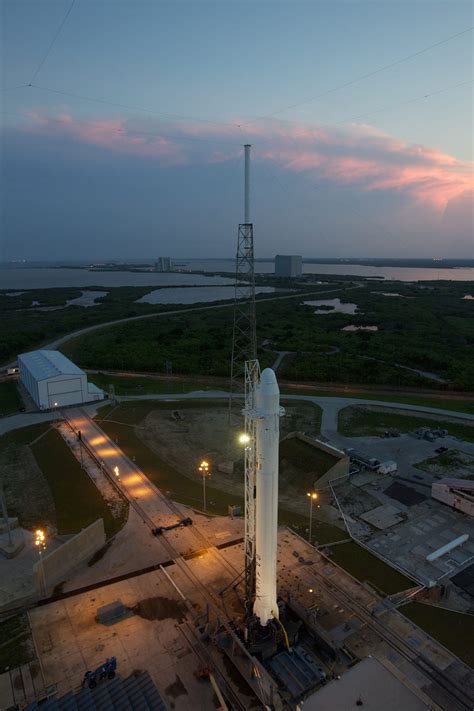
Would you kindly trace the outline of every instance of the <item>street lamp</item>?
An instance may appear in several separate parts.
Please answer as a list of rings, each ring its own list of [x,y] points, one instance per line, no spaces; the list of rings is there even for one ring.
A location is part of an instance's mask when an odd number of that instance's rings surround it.
[[[42,554],[46,547],[46,542],[44,530],[38,529],[35,532],[35,545],[37,546],[39,554],[40,570],[40,593],[46,598],[46,585],[44,567]]]
[[[206,477],[210,476],[209,469],[209,464],[207,461],[203,460],[200,465],[198,469],[202,476],[203,482],[203,502],[204,512],[206,512],[206,491],[205,487]]]
[[[239,442],[242,444],[247,445],[250,441],[250,435],[246,433],[242,433],[239,437]]]
[[[309,533],[309,537],[308,539],[311,544],[312,536],[312,520],[313,502],[318,498],[318,494],[315,492],[308,492],[306,497],[309,497],[310,501],[310,514]]]
[[[120,475],[119,468],[118,466],[115,466],[113,471],[114,471],[115,474],[118,479],[119,477],[119,473]]]

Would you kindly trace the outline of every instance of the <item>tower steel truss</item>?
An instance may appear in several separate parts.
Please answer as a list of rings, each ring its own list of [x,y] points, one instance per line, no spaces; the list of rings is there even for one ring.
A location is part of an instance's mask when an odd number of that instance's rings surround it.
[[[256,320],[255,297],[254,260],[253,235],[253,224],[239,224],[236,260],[235,293],[231,372],[230,393],[230,406],[235,396],[244,392],[245,380],[245,362],[256,359]]]

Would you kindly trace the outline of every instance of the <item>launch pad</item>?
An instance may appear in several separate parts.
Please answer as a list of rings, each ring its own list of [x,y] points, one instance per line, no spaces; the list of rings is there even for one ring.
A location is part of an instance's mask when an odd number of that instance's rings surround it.
[[[253,655],[245,642],[244,627],[243,584],[224,593],[219,606],[210,602],[220,597],[220,591],[234,581],[237,570],[242,570],[244,551],[243,542],[230,541],[218,549],[212,546],[185,558],[190,577],[178,562],[169,561],[154,571],[129,576],[124,580],[100,585],[91,590],[65,595],[60,599],[30,611],[33,634],[46,687],[55,687],[60,695],[76,687],[86,671],[107,656],[117,656],[117,672],[124,678],[139,669],[147,669],[169,708],[183,711],[193,705],[197,708],[213,708],[213,688],[195,675],[205,668],[212,668],[221,689],[233,708],[259,708],[265,703],[276,708],[295,708],[299,701],[324,687],[329,691],[331,680],[344,674],[361,660],[372,656],[385,666],[398,666],[401,678],[421,695],[431,693],[437,698],[432,681],[388,639],[388,634],[409,640],[414,650],[436,666],[440,674],[462,674],[460,662],[394,609],[380,607],[382,602],[377,593],[359,583],[293,532],[285,528],[278,531],[278,597],[285,601],[288,616],[298,624],[298,640],[290,653],[281,637],[282,646],[272,655],[265,645]],[[97,609],[120,599],[131,613],[110,627],[96,621]],[[185,528],[173,532],[173,538],[187,540],[190,534]],[[215,518],[212,523],[216,530],[226,525],[226,519]],[[201,588],[192,582],[195,578],[202,582]]]

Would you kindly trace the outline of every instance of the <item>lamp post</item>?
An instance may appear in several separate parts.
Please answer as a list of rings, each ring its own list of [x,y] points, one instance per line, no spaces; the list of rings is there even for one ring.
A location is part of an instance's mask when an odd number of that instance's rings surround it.
[[[116,477],[119,478],[120,474],[118,465],[117,467],[116,465],[113,470]]]
[[[203,460],[200,465],[198,469],[202,476],[203,482],[203,504],[204,512],[206,512],[206,490],[205,485],[207,476],[210,476],[209,471],[209,464],[207,461]]]
[[[309,497],[310,503],[309,536],[308,540],[311,544],[312,536],[312,520],[313,502],[318,498],[318,494],[315,492],[308,492],[306,497]]]
[[[46,547],[46,542],[44,530],[38,529],[35,532],[36,537],[35,540],[35,545],[37,546],[39,554],[40,570],[40,594],[46,598],[46,583],[45,576],[43,559],[42,554]]]

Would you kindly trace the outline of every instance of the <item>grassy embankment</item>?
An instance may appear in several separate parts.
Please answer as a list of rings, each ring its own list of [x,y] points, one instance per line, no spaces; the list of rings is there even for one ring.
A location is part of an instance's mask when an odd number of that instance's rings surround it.
[[[162,459],[143,443],[133,428],[139,425],[150,411],[158,409],[176,409],[176,402],[148,401],[127,402],[115,408],[110,407],[102,408],[97,422],[111,438],[117,441],[122,450],[131,458],[135,457],[136,462],[148,477],[163,491],[177,501],[201,511],[203,503],[203,492],[201,480],[186,476]],[[206,486],[206,495],[209,512],[216,514],[227,514],[229,504],[243,506],[243,480],[241,496],[213,487],[212,478]],[[315,537],[322,543],[343,539],[347,536],[340,528],[321,522],[315,522],[314,529]],[[308,525],[308,517],[292,511],[280,509],[279,520],[281,525],[292,525],[304,536]],[[198,407],[206,408],[222,407],[222,402],[208,400],[179,402],[179,410]],[[315,429],[319,429],[320,413],[316,410],[315,415],[317,421]]]
[[[28,621],[26,614],[19,614],[0,622],[0,673],[6,672],[8,668],[13,669],[23,664],[33,661],[35,658],[34,646]]]
[[[210,382],[197,376],[195,380],[187,379],[166,379],[162,377],[144,376],[140,375],[132,376],[109,375],[102,373],[89,373],[88,380],[108,392],[110,384],[114,385],[116,396],[135,396],[157,394],[177,394],[198,391],[220,390],[227,391],[229,386],[229,379],[216,379],[216,382]],[[315,397],[328,397],[370,400],[384,402],[390,402],[449,410],[474,414],[474,400],[450,399],[440,393],[438,398],[434,395],[427,397],[414,395],[403,395],[384,392],[370,391],[351,387],[350,391],[342,389],[337,390],[312,388],[308,386],[294,385],[280,382],[282,396],[288,396],[301,395]]]
[[[8,415],[17,413],[22,404],[21,398],[15,380],[8,380],[6,381],[0,382],[0,417],[4,417]]]
[[[226,386],[212,385],[198,381],[177,379],[156,379],[143,376],[130,377],[114,375],[110,375],[103,373],[88,373],[88,381],[93,383],[108,393],[110,384],[114,386],[116,396],[136,396],[162,394],[173,394],[188,393],[194,391],[202,391],[228,389]]]
[[[111,536],[122,527],[126,519],[127,511],[125,506],[117,519],[113,516],[102,496],[89,477],[83,470],[58,432],[48,423],[44,423],[6,433],[0,439],[0,455],[8,456],[8,449],[29,446],[49,488],[54,503],[55,515],[55,523],[59,534],[70,534],[77,533],[101,516],[104,520],[104,524],[107,537]],[[17,515],[22,523],[22,510],[14,510],[14,505],[9,500],[9,491],[15,486],[7,480],[5,484],[7,504],[12,515]],[[28,517],[32,516],[30,511]]]
[[[339,412],[338,427],[340,434],[350,437],[375,436],[382,436],[386,430],[396,430],[401,433],[411,432],[420,427],[426,426],[434,428],[445,428],[450,435],[469,442],[474,442],[474,421],[472,424],[453,421],[443,421],[440,415],[431,420],[429,415],[418,415],[395,413],[387,409],[383,411],[383,407],[373,410],[363,406],[349,406]]]
[[[450,399],[442,394],[429,396],[412,394],[403,395],[395,393],[392,394],[385,391],[379,391],[373,390],[369,391],[362,389],[358,390],[356,386],[351,386],[350,390],[340,389],[336,390],[301,387],[300,384],[292,386],[283,382],[281,385],[281,393],[289,396],[297,394],[319,397],[328,397],[370,400],[384,402],[389,402],[448,410],[470,414],[474,414],[474,396],[469,399]]]
[[[407,617],[431,636],[453,652],[469,666],[474,667],[474,648],[472,642],[474,638],[474,615],[460,613],[436,607],[431,605],[415,602],[403,606],[400,611]]]

